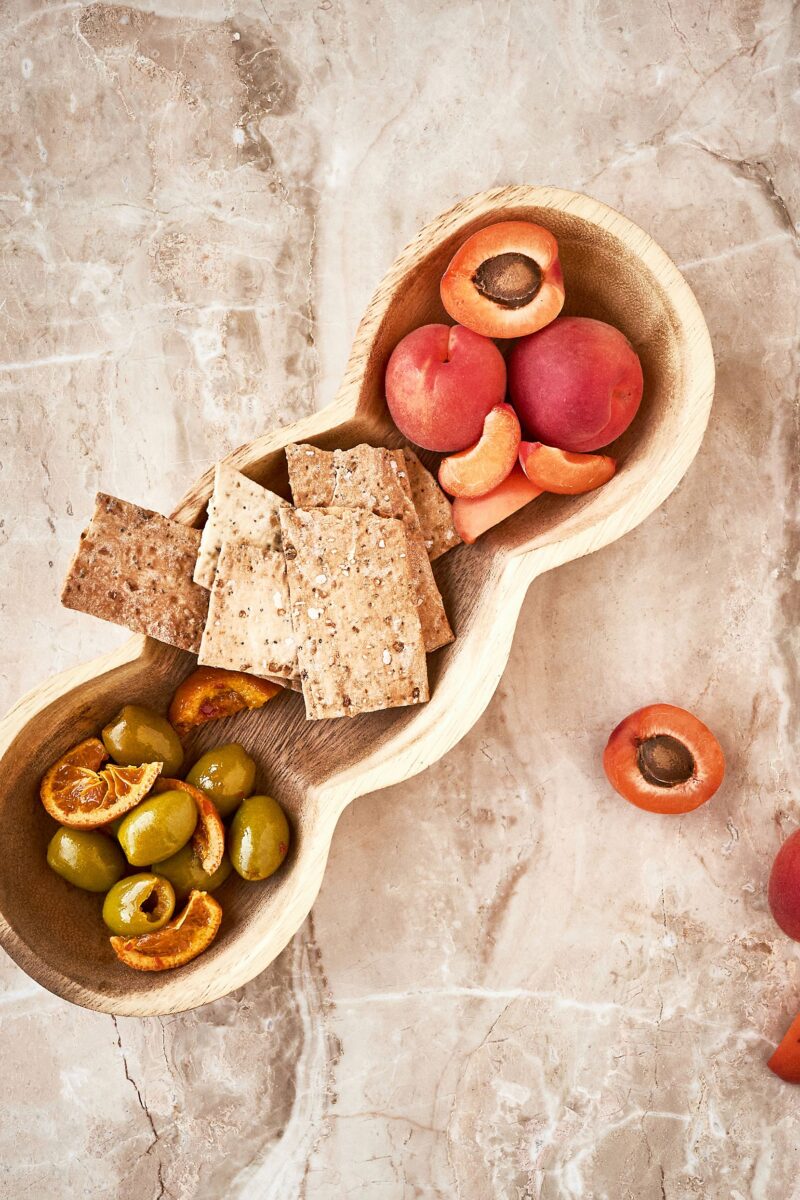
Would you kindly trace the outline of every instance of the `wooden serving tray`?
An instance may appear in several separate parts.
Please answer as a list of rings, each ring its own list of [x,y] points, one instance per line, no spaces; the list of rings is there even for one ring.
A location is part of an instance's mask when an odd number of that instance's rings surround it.
[[[542,223],[557,236],[566,284],[566,313],[595,317],[619,326],[641,355],[645,395],[637,418],[611,451],[619,458],[618,474],[603,488],[583,496],[543,496],[479,540],[443,555],[434,568],[457,639],[430,659],[432,697],[427,705],[338,720],[306,722],[302,698],[287,691],[259,711],[208,725],[187,742],[187,763],[209,746],[237,739],[261,765],[257,788],[273,793],[287,809],[295,833],[289,859],[275,877],[256,886],[231,877],[217,894],[225,911],[222,930],[211,950],[184,968],[157,974],[136,973],[117,962],[110,949],[97,898],[67,885],[46,866],[45,849],[54,826],[38,800],[39,779],[49,765],[79,739],[96,733],[125,703],[140,702],[164,711],[174,688],[194,667],[194,657],[138,635],[112,654],[62,673],[26,695],[0,724],[0,839],[4,849],[0,877],[0,942],[20,966],[47,989],[75,1003],[114,1014],[164,1014],[202,1005],[244,984],[271,963],[303,922],[318,892],[336,823],[345,806],[357,796],[400,782],[442,757],[471,727],[486,707],[505,668],[521,603],[535,576],[614,541],[649,515],[673,490],[698,452],[713,398],[714,362],[708,331],[694,296],[675,265],[647,234],[616,211],[586,196],[550,187],[514,186],[483,192],[460,203],[425,227],[397,259],[378,288],[358,328],[342,385],[333,404],[317,414],[238,449],[226,461],[269,488],[288,495],[284,445],[306,440],[327,448],[398,442],[384,403],[383,380],[387,359],[400,338],[422,323],[448,320],[439,300],[439,280],[455,249],[477,229],[500,220],[521,219]],[[174,515],[186,523],[201,524],[214,475],[209,470],[187,494]]]

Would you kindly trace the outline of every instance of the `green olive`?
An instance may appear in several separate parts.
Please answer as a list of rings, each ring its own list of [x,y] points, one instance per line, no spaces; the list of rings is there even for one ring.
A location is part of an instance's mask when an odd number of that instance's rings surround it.
[[[130,865],[141,866],[161,861],[172,856],[186,844],[193,834],[198,816],[196,803],[190,794],[176,789],[150,796],[125,816],[118,833],[118,838]]]
[[[275,800],[265,795],[255,795],[244,800],[233,818],[229,836],[229,853],[233,866],[242,878],[252,881],[265,879],[279,868],[287,854],[290,837],[289,826],[284,812]]]
[[[61,827],[53,836],[48,846],[47,861],[52,870],[73,885],[91,892],[105,892],[124,874],[126,867],[125,859],[118,845],[103,833],[96,831],[86,831]]]
[[[221,816],[225,817],[234,812],[242,800],[250,794],[254,785],[256,770],[255,762],[239,744],[233,743],[220,746],[203,754],[194,765],[187,776],[187,781],[207,793],[214,802]]]
[[[229,857],[225,854],[218,869],[211,874],[204,870],[198,858],[191,841],[175,854],[153,866],[152,870],[170,881],[175,891],[176,898],[179,902],[186,898],[191,890],[195,889],[200,891],[213,892],[222,885],[231,873],[232,867]]]
[[[168,880],[151,873],[140,873],[122,879],[109,890],[103,905],[103,920],[113,933],[125,936],[133,936],[158,930],[168,922],[174,911],[175,897],[172,885]]]
[[[102,740],[110,756],[120,765],[136,765],[157,761],[163,762],[162,773],[165,777],[176,777],[183,760],[183,749],[177,733],[166,719],[149,709],[138,705],[125,705],[119,713],[102,731]]]

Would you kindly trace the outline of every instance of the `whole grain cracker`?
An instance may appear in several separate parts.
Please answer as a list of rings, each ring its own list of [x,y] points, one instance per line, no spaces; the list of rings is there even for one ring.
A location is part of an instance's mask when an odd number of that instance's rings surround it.
[[[423,538],[429,559],[433,561],[462,542],[453,524],[452,505],[432,474],[422,463],[410,447],[404,446],[403,450],[413,503],[418,516]]]
[[[426,649],[431,652],[452,641],[453,636],[430,564],[412,497],[403,451],[378,448],[363,444],[348,450],[325,451],[307,444],[286,446],[290,483],[295,504],[303,508],[338,506],[368,510],[379,516],[403,520],[406,526],[410,567]]]
[[[71,563],[63,587],[61,599],[66,607],[81,611],[195,653],[199,646],[208,607],[208,593],[193,582],[192,574],[200,540],[199,531],[141,507],[103,493],[97,494],[90,524],[81,535],[81,541]]]
[[[280,550],[280,524],[277,511],[287,502],[227,464],[222,462],[216,465],[213,491],[208,503],[207,520],[202,532],[199,552],[194,572],[194,581],[207,589],[211,588],[221,547],[226,539],[242,540],[272,550]]]
[[[282,509],[281,520],[292,613],[308,719],[348,716],[387,708],[421,703],[428,699],[427,670],[422,630],[409,576],[406,530],[402,520],[378,517],[363,508]]]
[[[208,616],[198,657],[199,664],[246,672],[263,677],[275,677],[284,682],[297,674],[296,642],[291,619],[284,553],[230,538],[223,542],[211,591]]]

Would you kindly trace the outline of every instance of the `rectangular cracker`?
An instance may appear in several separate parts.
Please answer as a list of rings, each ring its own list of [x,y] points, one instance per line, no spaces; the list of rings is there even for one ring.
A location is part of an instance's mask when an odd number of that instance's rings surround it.
[[[379,517],[362,508],[282,509],[281,520],[292,613],[307,718],[316,720],[421,703],[428,699],[427,669],[422,630],[409,576],[406,531],[402,520]]]
[[[434,477],[409,447],[405,446],[403,450],[413,503],[418,516],[423,538],[429,558],[431,562],[459,544],[461,540],[455,529],[452,513],[452,505]]]
[[[297,674],[296,642],[292,625],[284,553],[240,540],[229,539],[223,542],[211,591],[207,620],[198,658],[199,664],[246,672],[259,676],[273,677],[285,683]]]
[[[81,611],[194,653],[198,650],[207,614],[208,595],[192,578],[201,532],[154,512],[103,493],[97,493],[92,521],[84,531],[65,580],[61,598],[66,607]]]
[[[410,571],[415,590],[426,650],[431,652],[452,641],[453,636],[431,568],[411,493],[403,451],[378,448],[363,444],[349,450],[324,451],[307,444],[286,446],[290,482],[294,501],[299,508],[330,507],[361,508],[383,517],[401,519],[406,526]]]
[[[212,587],[217,561],[223,542],[228,538],[243,541],[272,550],[280,550],[280,524],[277,513],[286,501],[247,477],[231,466],[221,462],[216,465],[213,493],[208,503],[207,520],[202,532],[198,557],[194,572],[194,581],[207,589]]]

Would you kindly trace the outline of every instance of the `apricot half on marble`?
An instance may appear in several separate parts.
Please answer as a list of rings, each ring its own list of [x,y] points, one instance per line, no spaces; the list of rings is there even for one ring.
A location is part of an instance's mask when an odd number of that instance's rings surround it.
[[[572,495],[588,492],[608,482],[614,475],[616,468],[615,460],[609,456],[573,453],[537,442],[522,441],[519,450],[520,465],[530,481],[548,493]]]
[[[443,276],[440,287],[442,302],[447,312],[455,321],[484,336],[494,338],[511,338],[530,334],[544,327],[557,317],[564,304],[565,294],[556,238],[547,230],[537,224],[521,221],[498,222],[476,232],[456,252]]]
[[[649,812],[664,814],[682,814],[692,811],[710,799],[718,789],[723,779],[725,767],[723,752],[715,736],[705,724],[686,710],[667,704],[655,704],[640,709],[625,718],[610,735],[603,757],[603,765],[611,786],[629,802]]]
[[[148,763],[135,766],[120,766],[111,762],[101,770],[110,757],[99,738],[88,738],[73,747],[50,767],[41,781],[40,798],[47,812],[62,825],[74,828],[95,829],[125,814],[142,800],[152,788],[162,768],[161,762]]]
[[[485,418],[483,431],[479,440],[469,448],[443,459],[440,465],[438,475],[440,486],[454,497],[480,497],[493,490],[509,475],[517,460],[521,435],[519,420],[511,406],[504,403],[493,407]]]
[[[768,901],[773,918],[786,935],[800,942],[800,829],[791,834],[778,850],[770,874],[768,889]]]
[[[385,379],[387,405],[397,427],[409,440],[426,449],[445,453],[466,449],[479,439],[486,416],[494,406],[503,402],[506,388],[506,368],[503,356],[491,340],[459,325],[429,324],[414,330],[399,342],[389,359]]]
[[[792,1022],[783,1038],[769,1059],[767,1065],[772,1072],[785,1081],[796,1084],[800,1082],[800,1013]]]
[[[221,817],[213,801],[202,791],[193,785],[181,780],[161,777],[153,787],[154,794],[175,790],[189,794],[195,802],[198,816],[197,823],[191,838],[192,847],[203,869],[210,875],[217,871],[223,859],[225,847],[225,828]]]
[[[528,480],[517,462],[509,474],[496,488],[484,495],[476,498],[458,497],[453,501],[452,514],[455,528],[464,543],[473,544],[479,536],[523,507],[541,494],[541,490]]]
[[[169,709],[169,721],[182,738],[193,728],[213,720],[225,718],[246,709],[260,708],[282,690],[277,683],[245,673],[210,667],[199,667],[186,678],[175,691]]]
[[[560,317],[545,328],[517,342],[509,355],[508,370],[509,395],[528,439],[573,452],[591,452],[607,445],[623,433],[636,415],[642,398],[643,382],[641,363],[634,349],[621,331],[605,322],[589,318],[568,316]]]
[[[222,907],[209,893],[193,890],[182,913],[157,931],[131,937],[115,936],[109,939],[118,960],[139,971],[160,971],[182,966],[200,955],[212,944],[219,930],[222,918]]]

